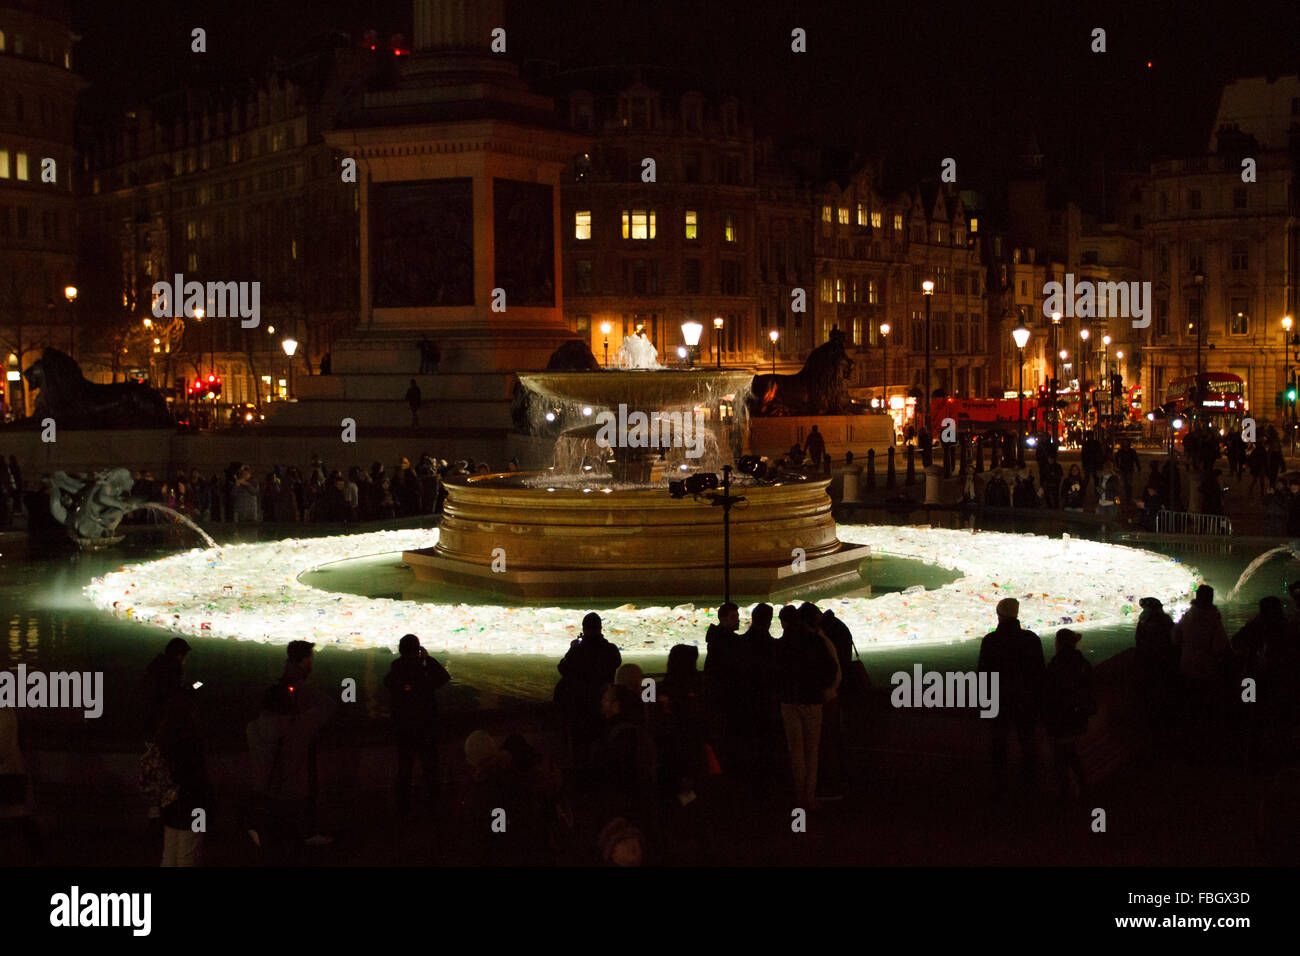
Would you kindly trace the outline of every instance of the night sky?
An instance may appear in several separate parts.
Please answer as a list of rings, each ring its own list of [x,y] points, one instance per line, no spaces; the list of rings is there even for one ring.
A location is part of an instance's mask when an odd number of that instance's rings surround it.
[[[510,53],[558,61],[562,68],[610,63],[644,63],[688,70],[720,89],[742,94],[756,106],[757,125],[775,138],[885,155],[887,173],[900,184],[936,176],[943,156],[957,157],[959,185],[996,194],[1029,131],[1033,130],[1058,182],[1087,202],[1094,194],[1103,155],[1108,174],[1138,160],[1205,150],[1220,87],[1234,76],[1296,72],[1300,62],[1300,2],[1121,0],[1069,4],[1039,0],[998,3],[882,3],[817,0],[507,0]],[[194,25],[208,29],[207,72],[228,69],[237,77],[256,75],[272,55],[291,56],[334,30],[410,34],[410,0],[71,0],[75,28],[83,37],[77,58],[100,103],[128,103],[153,90],[169,88],[195,66],[188,33]],[[790,53],[790,29],[798,25],[808,31],[808,54]],[[1090,53],[1090,32],[1097,25],[1107,30],[1107,54]]]

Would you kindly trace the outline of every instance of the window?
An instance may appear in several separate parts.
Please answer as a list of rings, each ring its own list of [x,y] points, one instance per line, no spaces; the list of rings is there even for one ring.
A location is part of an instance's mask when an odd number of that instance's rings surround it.
[[[1168,301],[1157,300],[1156,305],[1156,334],[1161,337],[1167,336],[1169,331],[1168,310]]]
[[[583,210],[574,212],[575,234],[576,240],[591,240],[591,235],[592,215],[590,210]]]
[[[980,274],[977,270],[970,273],[970,294],[978,296],[980,293],[981,282],[980,281]]]
[[[838,224],[848,225],[850,221],[849,212],[850,212],[848,207],[838,207]]]
[[[954,293],[958,295],[966,295],[966,272],[960,269],[955,271],[954,276]]]
[[[688,240],[696,240],[698,237],[698,213],[694,210],[685,210],[685,238]]]
[[[741,295],[741,263],[734,260],[723,260],[721,264],[722,294],[727,295]]]
[[[1020,280],[1020,295],[1025,298],[1028,295],[1027,282],[1026,280]]]
[[[1189,243],[1188,267],[1190,272],[1195,273],[1204,271],[1204,242],[1201,240],[1194,240]]]
[[[900,214],[895,214],[893,220],[893,227],[895,232],[901,232],[903,229],[903,216]]]
[[[862,203],[857,203],[857,219],[856,221],[858,226],[867,226],[870,220],[866,204]]]
[[[874,279],[868,279],[866,282],[866,300],[869,304],[874,305],[878,304],[878,291],[876,283]]]
[[[924,315],[919,311],[912,311],[911,332],[911,349],[915,352],[924,352],[925,344]]]
[[[28,181],[29,177],[28,164],[28,154],[20,152],[15,154],[15,176],[18,181]]]
[[[692,258],[684,259],[683,268],[683,284],[685,293],[696,294],[701,293],[701,260]]]
[[[831,278],[823,278],[820,282],[820,300],[825,303],[829,303],[833,301],[833,287]]]
[[[945,293],[949,291],[949,268],[946,266],[939,266],[936,270],[936,292]]]
[[[725,157],[724,164],[723,183],[730,185],[739,185],[741,182],[741,164],[740,157],[733,155],[729,155]]]
[[[944,225],[940,224],[935,224],[933,231],[934,238],[933,243],[941,245],[946,242],[946,230]]]
[[[1186,313],[1188,318],[1187,329],[1188,336],[1196,336],[1202,313],[1201,308],[1201,300],[1198,296],[1194,296],[1187,301]]]
[[[724,223],[724,240],[729,243],[733,243],[737,241],[737,236],[732,215],[726,215]]]
[[[870,215],[870,224],[873,229],[878,229],[882,228],[883,218],[883,214],[878,211],[873,211]]]
[[[684,155],[683,166],[683,170],[684,178],[687,183],[696,183],[700,182],[700,158],[697,152],[688,152]]]
[[[1250,267],[1248,263],[1249,257],[1249,240],[1232,240],[1230,244],[1230,268],[1234,270],[1246,270]]]
[[[1230,303],[1230,335],[1249,335],[1249,303],[1247,298],[1231,298]]]
[[[946,311],[934,312],[932,321],[931,336],[931,343],[934,351],[946,351],[948,340],[948,315]]]
[[[581,294],[591,294],[593,291],[593,272],[591,260],[576,260],[575,265],[576,291]]]
[[[845,294],[845,284],[844,280],[840,278],[835,278],[835,302],[841,304],[846,301]]]
[[[1247,209],[1247,190],[1244,188],[1235,188],[1233,191],[1233,208],[1238,209]]]
[[[624,239],[644,240],[655,238],[656,230],[656,214],[654,210],[635,209],[622,211],[622,235]]]
[[[953,333],[953,350],[960,353],[966,351],[966,314],[958,312],[954,314]]]
[[[5,35],[3,31],[0,31],[0,52],[5,52]]]
[[[6,179],[10,178],[10,163],[8,150],[0,149],[0,179]]]
[[[828,223],[833,222],[833,210],[831,205],[822,205],[822,221]]]
[[[1167,244],[1162,242],[1158,248],[1158,266],[1159,274],[1163,275],[1167,275],[1169,270],[1169,249]]]
[[[981,354],[984,350],[984,328],[981,314],[977,314],[970,315],[970,347],[973,352]]]
[[[978,232],[979,224],[978,218],[970,218],[968,225],[969,232],[973,235]]]
[[[1197,189],[1193,189],[1189,191],[1189,208],[1193,211],[1199,211],[1202,207],[1202,197],[1201,190]]]
[[[658,261],[638,259],[625,262],[625,281],[631,293],[640,295],[655,294],[659,293],[658,276]]]

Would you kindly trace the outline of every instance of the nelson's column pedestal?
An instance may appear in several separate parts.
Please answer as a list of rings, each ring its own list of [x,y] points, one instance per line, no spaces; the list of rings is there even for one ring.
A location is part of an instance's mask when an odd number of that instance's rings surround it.
[[[341,159],[356,160],[360,246],[361,313],[355,332],[333,344],[330,374],[299,378],[294,403],[277,408],[274,426],[338,428],[341,419],[355,419],[358,430],[406,428],[411,422],[404,396],[413,377],[422,391],[421,427],[433,430],[427,445],[487,457],[497,466],[512,443],[510,407],[515,371],[541,369],[558,346],[576,336],[563,325],[560,280],[560,178],[562,169],[589,146],[589,140],[560,129],[551,99],[531,93],[506,55],[491,53],[492,30],[505,26],[501,0],[415,0],[415,53],[395,60],[399,79],[387,89],[365,91],[325,137]],[[437,346],[440,360],[435,374],[419,375],[423,338]]]

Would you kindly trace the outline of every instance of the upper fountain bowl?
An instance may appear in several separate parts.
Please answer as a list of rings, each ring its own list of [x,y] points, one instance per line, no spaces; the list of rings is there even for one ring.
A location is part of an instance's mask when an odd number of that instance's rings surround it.
[[[754,374],[751,370],[696,368],[690,369],[567,371],[547,371],[519,373],[518,378],[527,389],[557,402],[582,403],[605,408],[614,408],[621,404],[646,411],[688,407],[733,396],[737,402],[748,392]]]

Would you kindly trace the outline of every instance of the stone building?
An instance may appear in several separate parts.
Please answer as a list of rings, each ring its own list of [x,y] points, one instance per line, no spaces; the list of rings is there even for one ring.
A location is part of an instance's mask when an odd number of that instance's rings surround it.
[[[80,235],[84,314],[95,316],[97,361],[86,372],[107,381],[129,372],[148,375],[155,385],[182,397],[184,382],[214,373],[224,379],[222,402],[258,402],[287,398],[290,361],[305,376],[357,317],[357,187],[341,182],[339,156],[324,140],[324,132],[334,126],[344,90],[374,68],[375,54],[358,49],[330,47],[278,67],[255,84],[236,89],[192,87],[171,92],[126,113],[110,131],[85,145]],[[163,320],[153,317],[152,285],[179,275],[202,282],[259,281],[261,310],[258,327],[245,329],[237,319],[218,317],[213,309]],[[293,360],[281,348],[286,337],[302,343]]]
[[[1150,328],[1141,332],[1144,405],[1151,409],[1165,400],[1171,382],[1196,371],[1199,351],[1201,371],[1234,373],[1245,380],[1249,414],[1258,419],[1281,419],[1285,369],[1295,366],[1300,344],[1285,341],[1282,320],[1288,314],[1300,323],[1296,310],[1296,269],[1300,265],[1297,175],[1300,165],[1300,81],[1294,77],[1243,79],[1225,88],[1206,154],[1159,161],[1124,179],[1119,190],[1117,225],[1141,244],[1141,274],[1153,283],[1154,315]]]
[[[16,377],[49,345],[75,354],[78,350],[77,317],[81,305],[66,290],[76,287],[76,215],[72,176],[75,167],[74,124],[76,98],[84,83],[72,70],[72,36],[63,3],[56,0],[3,0],[0,4],[0,354],[7,372],[0,380],[4,414],[26,411],[27,397]]]
[[[767,324],[756,305],[758,270],[754,129],[738,98],[714,93],[668,71],[649,68],[610,67],[566,72],[553,78],[560,112],[571,130],[592,137],[593,143],[566,171],[562,193],[565,317],[571,328],[588,339],[598,360],[617,351],[624,337],[643,327],[664,363],[680,361],[677,351],[685,345],[681,325],[694,320],[705,327],[698,346],[701,358],[727,365],[752,365],[768,356]]]

